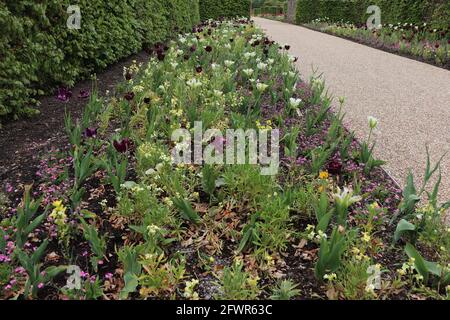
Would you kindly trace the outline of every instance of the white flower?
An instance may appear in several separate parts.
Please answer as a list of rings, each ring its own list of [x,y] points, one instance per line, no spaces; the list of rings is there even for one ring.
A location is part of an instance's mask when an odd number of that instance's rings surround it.
[[[219,90],[214,90],[213,93],[214,91],[214,96],[217,97],[221,97],[223,94],[223,92]]]
[[[214,63],[212,64],[211,65],[212,70],[217,70],[219,67],[219,65]]]
[[[178,63],[176,62],[172,62],[171,65],[173,69],[176,69],[178,65]]]
[[[378,120],[375,118],[371,116],[369,116],[368,119],[369,126],[371,129],[375,129],[376,128],[378,124]]]
[[[247,60],[248,59],[252,58],[256,56],[256,52],[246,52],[245,54],[244,52],[244,56]]]
[[[268,59],[267,61],[269,65],[271,65],[276,61],[273,59]]]
[[[353,196],[353,192],[348,189],[349,188],[344,187],[342,191],[339,187],[337,188],[338,192],[332,195],[334,196],[335,201],[343,207],[347,208],[351,206],[353,204],[358,202],[362,200],[362,197],[358,196]]]
[[[224,62],[225,66],[230,67],[234,64],[234,62],[229,60],[225,60]]]
[[[257,83],[257,85],[256,86],[258,91],[260,92],[264,92],[268,87],[268,85],[261,83]]]
[[[254,72],[254,70],[252,69],[244,69],[243,72],[246,76],[250,77]]]
[[[187,81],[187,85],[191,87],[192,88],[197,88],[203,85],[202,84],[199,80],[198,80],[194,78],[191,79]]]
[[[224,47],[227,49],[231,49],[231,47],[232,49],[231,44],[227,43],[227,45],[226,43]]]
[[[293,108],[298,108],[298,107],[302,101],[302,99],[290,98],[289,105]]]
[[[265,70],[267,68],[267,64],[260,62],[257,66],[259,70]]]

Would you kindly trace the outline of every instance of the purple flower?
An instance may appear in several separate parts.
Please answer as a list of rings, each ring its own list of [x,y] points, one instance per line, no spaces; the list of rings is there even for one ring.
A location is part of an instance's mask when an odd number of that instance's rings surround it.
[[[91,91],[82,89],[81,91],[80,89],[79,96],[77,96],[81,99],[85,99],[89,97],[90,96],[90,92]]]
[[[129,92],[125,94],[124,97],[127,101],[131,101],[133,100],[135,96],[134,92]]]
[[[119,141],[115,140],[113,141],[113,145],[117,152],[122,153],[124,153],[128,151],[131,147],[132,143],[128,138],[124,138],[123,140]]]
[[[203,70],[202,66],[197,66],[196,69],[197,74],[198,73],[202,73],[203,71]]]
[[[70,99],[72,96],[72,91],[71,91],[66,87],[61,87],[58,89],[57,98],[57,99],[65,103],[67,103]]]
[[[96,128],[88,128],[84,131],[84,135],[88,138],[94,138],[98,135],[97,134],[98,129]]]
[[[37,287],[40,289],[41,289],[45,286],[44,285],[43,283],[39,283]]]
[[[110,280],[111,281],[113,277],[113,274],[112,273],[108,273],[105,275],[105,279]]]
[[[205,47],[205,51],[209,53],[212,52],[213,49],[211,45],[210,47],[209,45]]]
[[[162,52],[158,52],[157,57],[158,60],[161,61],[161,62],[165,60],[165,54]]]

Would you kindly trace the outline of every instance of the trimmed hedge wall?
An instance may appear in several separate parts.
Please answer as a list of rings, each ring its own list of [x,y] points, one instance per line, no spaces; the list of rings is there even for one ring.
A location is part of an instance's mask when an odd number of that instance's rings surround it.
[[[200,16],[201,20],[213,19],[217,19],[221,17],[234,17],[238,16],[249,17],[250,15],[250,8],[251,0],[200,0]]]
[[[0,43],[0,117],[9,114],[16,116],[29,112],[36,102],[33,98],[37,95],[47,93],[58,84],[71,85],[77,80],[120,59],[138,51],[146,44],[151,44],[168,38],[176,27],[186,31],[200,21],[198,0],[105,0],[41,0],[37,2],[25,0],[3,0],[0,4],[0,28],[1,32]],[[78,4],[81,9],[81,30],[69,30],[65,24],[69,16],[67,9],[70,4]]]
[[[382,14],[381,16],[383,24],[391,23],[395,24],[399,22],[420,24],[425,22],[429,23],[432,27],[442,29],[450,27],[450,0],[298,0],[296,22],[300,24],[309,22],[314,19],[328,17],[334,22],[343,21],[358,24],[366,23],[368,16],[365,12],[370,5],[378,5],[381,9]]]

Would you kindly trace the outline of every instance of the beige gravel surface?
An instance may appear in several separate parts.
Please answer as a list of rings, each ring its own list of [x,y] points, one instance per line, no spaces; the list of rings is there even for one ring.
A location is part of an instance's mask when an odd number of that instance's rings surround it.
[[[258,18],[254,21],[274,40],[281,44],[291,44],[290,54],[299,57],[297,65],[304,79],[309,79],[314,67],[322,74],[334,97],[346,96],[346,125],[355,132],[359,139],[364,139],[368,133],[367,116],[373,116],[379,119],[379,126],[376,133],[377,143],[376,156],[388,162],[384,169],[403,186],[408,170],[412,169],[418,180],[422,178],[426,159],[425,144],[429,145],[433,160],[438,160],[443,153],[449,152],[442,164],[443,177],[440,198],[445,201],[450,198],[450,71],[375,49],[336,37],[307,29],[299,26]]]

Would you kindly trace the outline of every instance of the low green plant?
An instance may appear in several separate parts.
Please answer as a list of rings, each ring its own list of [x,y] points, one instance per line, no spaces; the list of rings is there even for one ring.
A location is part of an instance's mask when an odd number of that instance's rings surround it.
[[[201,219],[197,212],[193,209],[191,204],[187,200],[178,198],[173,198],[172,200],[175,206],[179,211],[183,219],[187,220],[194,223],[198,223],[202,220]]]
[[[121,186],[125,181],[127,173],[128,159],[125,154],[118,153],[111,144],[108,147],[106,156],[101,162],[103,167],[106,171],[108,176],[109,181],[113,187],[118,196],[121,192]]]
[[[328,196],[326,192],[321,192],[320,196],[314,195],[312,202],[312,206],[314,210],[317,222],[318,223],[316,228],[318,232],[319,231],[326,232],[327,229],[333,215],[334,209],[330,207],[330,202]]]
[[[32,200],[30,194],[31,190],[31,186],[26,186],[21,206],[17,210],[17,217],[14,223],[16,229],[15,236],[15,243],[17,248],[22,249],[27,241],[29,234],[33,232],[42,222],[45,218],[47,214],[47,208],[41,215],[35,216],[41,205],[41,199],[37,200]]]
[[[130,294],[135,292],[138,286],[138,281],[142,271],[142,267],[140,263],[139,264],[140,247],[123,246],[117,254],[118,254],[119,261],[123,264],[124,276],[123,275],[125,284],[123,288],[120,293],[120,299],[126,299]]]
[[[291,132],[287,132],[281,141],[282,142],[284,143],[284,152],[286,157],[296,158],[297,157],[298,147],[297,141],[300,131],[300,127],[296,126],[295,126],[289,131]]]
[[[92,147],[86,149],[81,146],[74,149],[73,154],[74,178],[74,190],[78,190],[86,180],[88,178],[97,170],[98,166],[97,162],[95,161],[95,157],[93,156],[93,152]]]
[[[443,267],[436,263],[425,260],[412,244],[408,243],[405,248],[405,251],[410,259],[413,259],[415,267],[418,273],[422,276],[424,285],[427,285],[432,277],[434,277],[433,282],[433,286],[438,287],[445,287],[450,284],[450,269],[446,266]]]
[[[65,130],[72,148],[78,148],[81,146],[82,134],[82,130],[81,126],[79,122],[73,123],[70,113],[69,114],[66,109],[64,120],[65,126]]]
[[[295,297],[299,295],[300,295],[300,290],[296,288],[299,286],[292,281],[290,280],[284,280],[280,282],[279,282],[275,288],[273,290],[270,299],[275,300],[290,300]]]
[[[334,152],[337,146],[337,143],[334,143],[332,146],[328,147],[328,148],[324,146],[320,146],[312,150],[311,150],[310,154],[311,160],[311,168],[312,174],[316,175],[320,174],[319,173],[330,158],[331,156]]]
[[[375,168],[384,165],[385,161],[380,160],[376,160],[373,155],[373,152],[376,145],[376,142],[371,143],[372,134],[374,129],[378,126],[378,120],[370,116],[368,120],[370,129],[368,139],[361,144],[360,150],[358,156],[359,161],[365,165],[364,170],[365,173],[368,174]]]
[[[341,231],[336,227],[333,231],[330,238],[322,238],[318,255],[318,259],[315,266],[315,276],[319,281],[323,281],[326,274],[330,272],[335,272],[341,265],[341,259],[343,254],[346,249],[347,244],[346,237],[347,237],[345,233]]]
[[[93,225],[87,223],[84,218],[80,217],[80,221],[81,221],[84,238],[89,242],[91,250],[92,250],[93,254],[90,259],[92,267],[96,272],[98,269],[98,265],[101,260],[104,259],[106,252],[106,236],[99,236],[97,228]]]
[[[394,236],[394,242],[398,242],[402,236],[409,235],[409,240],[414,244],[417,240],[420,233],[427,229],[427,226],[440,226],[443,218],[442,215],[446,210],[450,208],[450,201],[438,205],[438,195],[442,179],[441,164],[443,157],[432,167],[430,157],[428,146],[426,149],[427,155],[427,159],[424,180],[419,190],[417,190],[412,172],[408,174],[406,185],[403,191],[403,199],[399,207],[399,211],[390,222],[392,223],[400,216],[403,218],[398,222]],[[428,199],[428,206],[422,209],[420,213],[417,212],[417,205],[422,199],[425,193]],[[428,183],[436,172],[438,172],[438,178],[431,192],[427,191]],[[437,228],[433,227],[434,231]]]
[[[209,165],[205,165],[202,170],[202,187],[204,192],[206,193],[212,198],[216,189],[216,182],[219,177],[219,173],[215,170],[213,166]]]
[[[43,256],[46,249],[48,245],[48,240],[46,240],[32,253],[34,254],[29,255],[23,250],[19,248],[16,248],[15,253],[21,265],[25,270],[28,276],[25,286],[24,295],[27,299],[30,294],[34,298],[36,298],[39,290],[41,288],[47,283],[57,276],[57,275],[66,270],[66,266],[52,266],[48,267],[44,270],[42,270],[42,263],[39,262]]]
[[[220,282],[219,284],[221,288],[220,292],[217,296],[217,299],[224,300],[255,300],[259,294],[260,290],[258,286],[258,278],[252,278],[243,268],[243,263],[241,262],[235,261],[231,267],[224,267],[223,273],[221,277],[219,277]]]

